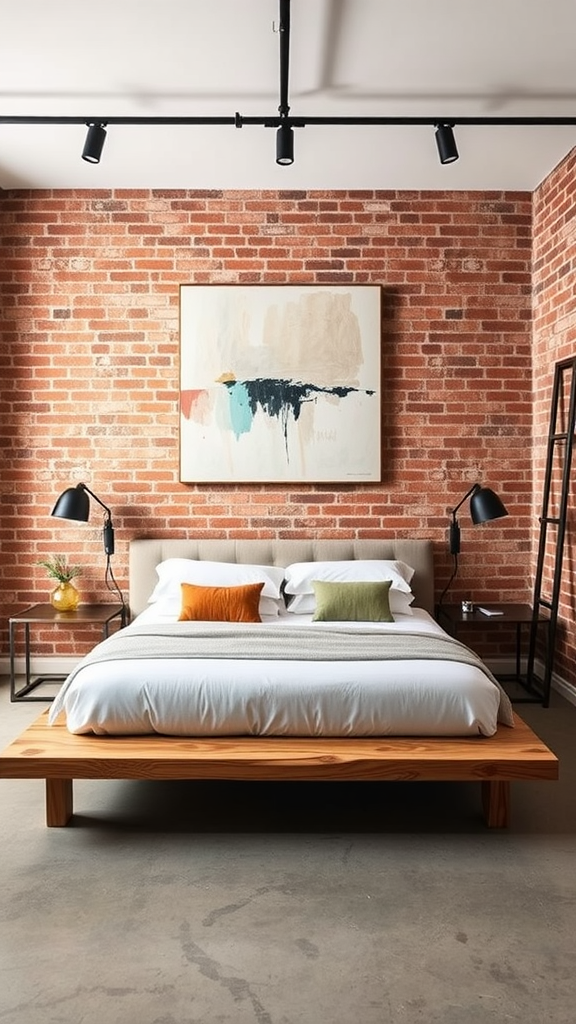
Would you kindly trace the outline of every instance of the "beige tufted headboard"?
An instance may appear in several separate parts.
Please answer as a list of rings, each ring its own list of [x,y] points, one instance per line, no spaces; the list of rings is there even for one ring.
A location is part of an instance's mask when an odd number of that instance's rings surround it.
[[[130,579],[129,590],[131,615],[136,615],[144,609],[157,581],[156,566],[165,559],[175,557],[241,563],[284,566],[301,561],[355,559],[399,559],[412,566],[416,571],[411,585],[415,596],[414,605],[434,613],[433,545],[430,540],[393,539],[387,540],[332,540],[328,539],[310,540],[241,539],[237,540],[213,540],[185,538],[181,539],[139,539],[131,541],[129,559]]]

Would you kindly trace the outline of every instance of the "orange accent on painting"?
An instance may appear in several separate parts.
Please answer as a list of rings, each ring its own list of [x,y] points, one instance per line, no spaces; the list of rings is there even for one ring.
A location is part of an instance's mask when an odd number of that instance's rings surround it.
[[[193,405],[203,396],[208,393],[203,389],[197,390],[189,390],[181,391],[181,409],[182,413],[186,419],[190,419]]]

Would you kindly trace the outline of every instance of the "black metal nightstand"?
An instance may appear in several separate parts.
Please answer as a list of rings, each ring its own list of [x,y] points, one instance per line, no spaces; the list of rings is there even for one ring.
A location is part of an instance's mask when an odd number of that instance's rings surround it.
[[[450,604],[436,606],[436,619],[454,638],[463,628],[486,629],[505,626],[514,626],[516,635],[515,652],[515,675],[498,676],[502,682],[510,680],[519,685],[524,692],[524,696],[510,696],[513,701],[519,703],[541,703],[547,707],[549,703],[549,689],[536,690],[531,682],[526,679],[521,673],[523,629],[525,626],[527,634],[533,620],[532,606],[525,604],[493,603],[487,600],[486,607],[501,614],[489,616],[479,611],[477,606],[470,612],[463,612],[461,605]],[[546,629],[545,643],[547,658],[549,647],[549,618],[544,618],[540,622]]]
[[[82,604],[73,612],[58,612],[49,603],[32,605],[11,617],[9,621],[10,667],[10,698],[12,702],[25,700],[30,701],[53,701],[53,696],[37,695],[33,693],[42,683],[62,681],[66,678],[65,674],[43,675],[31,679],[30,654],[30,624],[54,625],[72,628],[94,624],[101,625],[103,639],[109,635],[110,624],[117,618],[121,629],[126,623],[126,614],[124,604]],[[25,661],[25,683],[17,691],[15,665],[16,632],[19,625],[24,625]]]

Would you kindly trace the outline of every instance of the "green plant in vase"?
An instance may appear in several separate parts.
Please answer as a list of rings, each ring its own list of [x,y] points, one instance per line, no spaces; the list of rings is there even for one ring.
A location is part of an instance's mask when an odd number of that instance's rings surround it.
[[[57,585],[50,595],[50,602],[57,611],[75,611],[80,603],[80,594],[72,581],[81,575],[83,571],[82,566],[70,564],[64,555],[56,555],[50,558],[41,560],[37,563],[45,568],[50,578],[57,581]]]

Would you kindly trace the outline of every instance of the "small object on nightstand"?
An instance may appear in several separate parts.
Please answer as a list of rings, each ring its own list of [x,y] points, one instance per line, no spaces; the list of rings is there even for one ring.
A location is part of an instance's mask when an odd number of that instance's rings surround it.
[[[462,613],[466,614],[474,612],[474,606],[472,600],[463,600],[461,603]]]
[[[37,563],[46,569],[49,577],[58,582],[50,597],[50,601],[55,610],[60,612],[75,611],[80,603],[80,595],[72,581],[82,574],[83,570],[81,566],[70,564],[65,555],[56,555],[42,560]]]
[[[478,607],[478,611],[485,615],[490,617],[495,616],[503,615],[503,611],[499,610],[491,609],[479,606]]]

